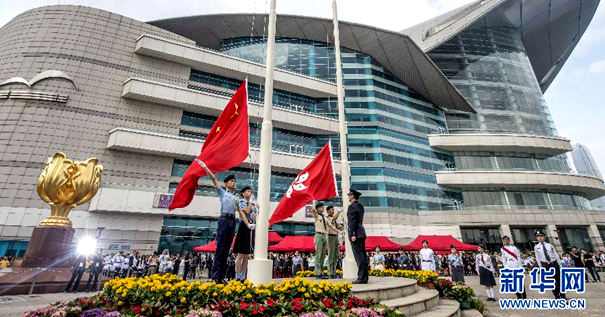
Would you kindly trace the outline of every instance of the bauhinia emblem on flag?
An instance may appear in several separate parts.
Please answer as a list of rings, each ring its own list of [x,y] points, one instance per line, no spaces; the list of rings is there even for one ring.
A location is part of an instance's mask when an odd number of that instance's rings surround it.
[[[172,202],[169,207],[169,210],[185,207],[189,205],[193,198],[198,185],[198,179],[206,175],[205,171],[201,165],[203,161],[213,173],[225,171],[238,165],[244,161],[249,155],[249,131],[247,82],[244,82],[238,89],[221,114],[213,126],[204,142],[200,155],[194,160],[187,170],[180,182],[177,188]]]
[[[331,148],[331,141],[329,141],[322,149],[308,166],[300,172],[286,192],[275,210],[270,220],[270,225],[284,220],[290,217],[297,211],[313,200],[323,200],[332,198],[338,196],[337,186]]]

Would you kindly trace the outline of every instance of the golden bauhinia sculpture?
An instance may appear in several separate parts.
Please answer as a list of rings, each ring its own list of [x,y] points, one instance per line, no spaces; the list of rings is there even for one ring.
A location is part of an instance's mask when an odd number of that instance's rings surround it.
[[[51,215],[42,221],[40,226],[52,226],[71,227],[71,222],[68,217],[69,212],[75,207],[89,201],[97,192],[100,186],[101,176],[103,166],[99,164],[97,158],[90,158],[84,162],[74,161],[68,159],[64,153],[58,152],[52,157],[48,158],[45,169],[38,178],[37,191],[40,197],[51,206]]]

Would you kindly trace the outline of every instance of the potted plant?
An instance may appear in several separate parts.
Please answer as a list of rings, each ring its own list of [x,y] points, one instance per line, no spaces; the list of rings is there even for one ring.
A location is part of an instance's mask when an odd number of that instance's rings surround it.
[[[451,288],[447,294],[447,296],[459,302],[460,304],[460,308],[464,310],[465,309],[471,309],[471,300],[475,295],[473,289],[463,283],[459,282],[454,284]]]
[[[439,278],[435,284],[435,285],[440,297],[444,297],[446,293],[448,293],[451,289],[453,285],[451,281],[448,279],[443,278]]]

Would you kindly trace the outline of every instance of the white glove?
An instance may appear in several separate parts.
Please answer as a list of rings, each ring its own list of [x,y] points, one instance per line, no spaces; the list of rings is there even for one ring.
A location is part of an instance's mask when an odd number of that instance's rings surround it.
[[[255,230],[255,226],[256,228],[255,224],[249,224],[248,227],[250,230]]]
[[[200,166],[201,165],[203,167],[207,167],[207,166],[204,162],[199,159],[196,159],[196,160]]]

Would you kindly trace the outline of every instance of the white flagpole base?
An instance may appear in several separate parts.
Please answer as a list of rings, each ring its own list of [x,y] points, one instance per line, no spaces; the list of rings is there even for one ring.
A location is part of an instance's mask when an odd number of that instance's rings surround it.
[[[266,259],[251,259],[248,263],[248,277],[247,279],[256,285],[263,284],[267,284],[271,282],[272,278],[272,274],[273,264],[272,260]]]
[[[342,264],[343,266],[343,279],[357,279],[358,275],[358,269],[357,264],[354,258],[352,257],[345,257]]]

